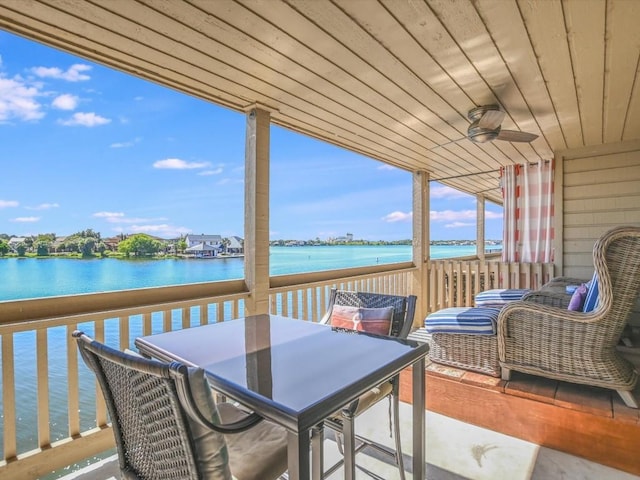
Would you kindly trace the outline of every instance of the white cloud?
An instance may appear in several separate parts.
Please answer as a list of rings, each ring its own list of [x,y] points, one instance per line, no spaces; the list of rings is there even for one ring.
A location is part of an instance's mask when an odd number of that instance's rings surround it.
[[[487,211],[485,211],[485,219],[502,219],[503,217],[503,213],[499,212]]]
[[[12,222],[21,223],[29,223],[38,222],[40,219],[40,217],[18,217],[11,220]]]
[[[376,168],[379,170],[388,171],[390,171],[398,170],[397,167],[384,163]]]
[[[58,208],[60,204],[54,203],[44,203],[33,207],[25,207],[26,209],[31,210],[45,210],[53,208]]]
[[[111,219],[109,218],[117,218],[124,217],[124,213],[120,212],[113,212],[104,211],[100,212],[97,212],[92,215],[94,217]]]
[[[136,137],[135,139],[130,141],[124,142],[117,142],[110,145],[111,148],[126,148],[131,147],[140,142],[141,141],[141,137]]]
[[[195,169],[206,168],[210,166],[210,162],[187,162],[187,161],[175,158],[165,159],[154,162],[153,167],[160,169]]]
[[[452,210],[436,211],[431,210],[430,213],[430,220],[438,222],[451,222],[461,220],[475,220],[477,216],[476,210],[466,210],[454,211]]]
[[[198,173],[198,175],[203,176],[217,175],[222,173],[223,172],[223,168],[221,167],[218,168],[213,170],[206,170]]]
[[[27,121],[31,121],[41,119],[45,114],[41,109],[42,105],[35,99],[42,94],[38,87],[29,85],[19,77],[15,77],[11,79],[0,76],[0,122],[13,119]]]
[[[132,225],[127,230],[131,233],[145,233],[167,238],[174,237],[190,233],[193,231],[186,227],[178,227],[166,224],[148,224],[146,225]]]
[[[452,222],[454,223],[445,224],[444,227],[447,228],[460,228],[473,226],[475,225],[474,223],[458,222]]]
[[[104,211],[102,212],[97,212],[92,215],[94,217],[106,219],[105,220],[110,223],[123,224],[136,224],[154,222],[163,221],[168,220],[164,217],[152,218],[128,217],[122,212],[112,212]]]
[[[385,221],[390,223],[397,222],[406,222],[412,220],[412,212],[407,213],[399,211],[394,211],[382,218]]]
[[[77,96],[69,94],[63,94],[56,97],[52,102],[52,107],[62,110],[74,110],[77,106],[79,100]]]
[[[90,76],[83,73],[92,69],[92,66],[81,64],[74,64],[65,71],[57,67],[35,67],[30,70],[37,76],[43,78],[50,78],[64,80],[72,82],[85,81],[90,79]]]
[[[114,223],[123,223],[128,224],[145,223],[157,221],[163,221],[167,219],[162,217],[156,218],[149,218],[123,217],[125,218],[114,219],[109,219]]]
[[[0,208],[16,207],[20,204],[19,203],[18,201],[0,200]]]
[[[473,198],[472,196],[459,190],[453,188],[448,186],[435,186],[430,189],[430,198]]]
[[[66,120],[60,120],[59,123],[65,126],[81,126],[92,127],[107,124],[111,122],[111,120],[107,118],[100,116],[93,112],[83,113],[85,112],[76,112],[70,119]]]

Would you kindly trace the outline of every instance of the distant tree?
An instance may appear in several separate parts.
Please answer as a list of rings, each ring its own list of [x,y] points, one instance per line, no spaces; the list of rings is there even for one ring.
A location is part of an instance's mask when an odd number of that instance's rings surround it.
[[[49,254],[50,242],[44,241],[36,241],[35,246],[36,250],[36,254],[39,256],[48,256]]]
[[[118,251],[128,256],[132,254],[135,256],[147,256],[152,255],[160,251],[163,247],[162,243],[145,234],[136,234],[119,243],[118,247]]]
[[[184,253],[188,245],[187,244],[186,239],[185,237],[181,237],[178,241],[176,245],[177,250],[181,253]]]
[[[79,241],[81,240],[78,238],[69,238],[66,240],[60,245],[60,249],[65,252],[79,252],[80,250]]]
[[[223,239],[222,240],[223,252],[226,254],[231,243],[230,239],[229,238],[225,238]]]
[[[89,257],[93,255],[94,249],[96,243],[94,237],[85,237],[78,242],[79,249],[83,257]]]
[[[9,251],[10,250],[8,242],[4,239],[0,239],[0,256],[2,256],[6,255]]]
[[[17,245],[16,248],[19,257],[20,256],[25,256],[27,249],[27,247],[24,242]]]
[[[32,237],[25,237],[24,242],[23,242],[25,246],[27,249],[31,249],[33,247],[34,243],[34,238]]]
[[[103,257],[107,249],[107,245],[101,240],[97,242],[96,241],[94,248],[94,253],[99,253]]]
[[[38,234],[35,240],[35,242],[40,242],[42,241],[52,243],[55,241],[56,237],[55,233],[49,233],[45,234]]]

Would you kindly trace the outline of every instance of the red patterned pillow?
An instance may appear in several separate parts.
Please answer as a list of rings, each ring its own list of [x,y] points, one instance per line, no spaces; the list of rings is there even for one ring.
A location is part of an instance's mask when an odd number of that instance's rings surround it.
[[[381,335],[389,335],[391,329],[394,310],[393,307],[379,308],[367,308],[347,306],[334,305],[332,310],[331,317],[329,322],[331,326],[366,332]]]

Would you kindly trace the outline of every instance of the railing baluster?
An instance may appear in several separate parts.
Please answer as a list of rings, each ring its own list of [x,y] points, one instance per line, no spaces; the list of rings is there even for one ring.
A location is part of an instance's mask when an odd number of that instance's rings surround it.
[[[67,359],[68,391],[68,410],[69,424],[68,432],[70,437],[74,437],[80,434],[79,395],[78,354],[76,340],[72,338],[71,334],[78,328],[77,324],[67,325],[66,332]]]
[[[151,312],[147,312],[143,314],[143,330],[142,332],[143,336],[151,335],[152,331],[152,316]]]
[[[290,290],[287,290],[282,293],[281,300],[282,317],[283,316],[288,316],[289,308],[289,294]]]
[[[183,307],[181,310],[181,324],[183,329],[189,328],[191,326],[191,322],[190,307]]]
[[[100,427],[107,425],[107,410],[105,401],[98,384],[96,380],[95,384],[96,390],[96,416],[97,426]],[[94,339],[104,344],[105,340],[104,319],[95,320],[95,330]]]
[[[40,448],[50,445],[49,393],[48,368],[48,346],[47,341],[48,337],[46,328],[41,328],[36,330],[36,356],[37,378],[37,406],[38,443]]]
[[[299,290],[295,290],[293,291],[292,292],[292,317],[298,319],[300,318],[299,313]]]
[[[234,319],[238,318],[239,314],[238,304],[238,300],[237,299],[233,299],[231,303],[231,318]]]
[[[310,289],[306,288],[305,288],[303,289],[302,290],[302,319],[307,320],[312,320],[312,314],[310,314],[309,307],[309,295]]]
[[[198,303],[199,311],[199,320],[198,324],[200,325],[204,325],[207,323],[208,309],[208,304],[206,303],[200,303],[199,305]]]
[[[124,315],[119,317],[119,340],[120,350],[125,350],[123,349],[129,348],[130,344],[129,323],[129,316]]]
[[[163,318],[163,332],[168,332],[172,330],[172,310],[168,309],[167,309],[162,312]]]
[[[4,455],[5,459],[10,459],[15,458],[17,454],[16,441],[16,421],[15,398],[15,382],[14,359],[14,337],[13,333],[4,331],[2,334],[2,357],[3,391],[2,389],[3,405],[4,435]]]
[[[473,262],[465,262],[465,270],[464,268],[465,273],[464,278],[465,276],[465,306],[472,306],[472,297],[473,275],[472,270]]]

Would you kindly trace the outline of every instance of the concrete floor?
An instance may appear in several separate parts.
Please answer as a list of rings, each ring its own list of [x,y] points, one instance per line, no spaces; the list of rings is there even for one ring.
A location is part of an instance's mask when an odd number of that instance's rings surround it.
[[[427,412],[426,419],[426,480],[636,480],[640,477],[495,432],[460,422],[438,414]],[[359,417],[356,422],[356,432],[382,445],[392,447],[394,443],[389,434],[388,421],[388,403],[383,401]],[[397,468],[390,459],[372,449],[365,449],[357,455],[357,480],[394,480],[400,478]],[[63,480],[118,480],[117,461],[113,458],[105,460],[86,469],[66,476]],[[401,404],[401,418],[403,447],[407,479],[411,479],[411,405]],[[333,434],[328,428],[325,437],[325,463],[328,468],[340,457]],[[332,480],[343,479],[343,472],[341,468],[328,478]]]

